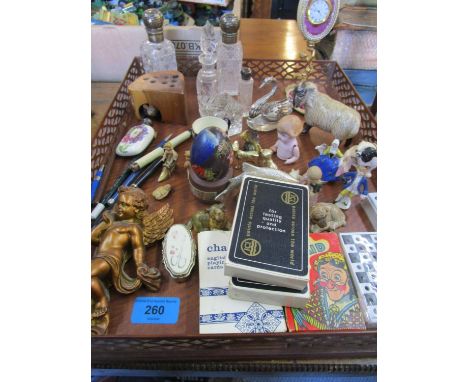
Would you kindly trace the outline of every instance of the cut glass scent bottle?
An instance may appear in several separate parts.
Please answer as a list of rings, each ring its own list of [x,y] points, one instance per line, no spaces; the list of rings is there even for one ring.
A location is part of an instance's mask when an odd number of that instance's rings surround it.
[[[203,29],[200,42],[202,52],[199,57],[199,61],[202,66],[197,75],[197,80],[196,84],[197,92],[197,97],[200,116],[207,116],[207,107],[210,102],[212,102],[218,91],[218,85],[216,67],[215,69],[216,61],[216,57],[217,39],[212,25],[207,21]]]
[[[230,13],[222,16],[220,20],[221,33],[222,41],[218,49],[217,60],[218,89],[220,94],[225,93],[235,96],[238,95],[239,89],[240,74],[242,66],[243,52],[241,43],[238,39],[239,19],[234,14]]]
[[[164,38],[163,29],[164,18],[161,12],[156,9],[151,8],[146,10],[143,15],[143,19],[146,30],[149,39],[141,45],[141,55],[143,66],[146,73],[151,72],[167,70],[177,70],[176,54],[174,45],[171,41]]]

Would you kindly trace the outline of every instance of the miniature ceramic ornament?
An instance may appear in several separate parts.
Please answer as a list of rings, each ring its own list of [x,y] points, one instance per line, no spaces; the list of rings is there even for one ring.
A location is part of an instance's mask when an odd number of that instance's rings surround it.
[[[184,224],[176,224],[169,229],[163,241],[163,262],[170,275],[178,282],[182,282],[188,279],[195,264],[196,252],[195,242],[193,241],[191,233]]]
[[[337,229],[346,225],[346,219],[345,215],[342,210],[335,205],[331,203],[318,203],[310,207],[309,216],[310,214],[310,232],[314,233],[319,232],[335,231]]]
[[[158,182],[162,182],[170,177],[174,171],[176,167],[176,162],[178,158],[177,152],[175,151],[171,142],[167,142],[163,147],[164,149],[164,153],[162,158],[163,162],[163,168],[161,173],[158,179]]]
[[[344,183],[343,189],[340,193],[334,203],[341,209],[349,209],[352,201],[352,197],[359,194],[363,200],[368,194],[368,183],[367,179],[372,176],[371,171],[377,167],[377,149],[375,144],[366,141],[362,141],[357,145],[353,146],[345,152],[342,161],[342,165],[341,169],[345,172],[342,176]],[[356,171],[351,171],[347,172],[351,167],[355,167]]]
[[[195,233],[212,230],[230,230],[231,224],[227,219],[225,212],[225,208],[223,204],[216,204],[206,209],[201,210],[194,214],[191,219],[189,224],[189,228],[193,228]]]
[[[322,172],[320,168],[316,166],[311,166],[313,167],[309,167],[305,174],[302,177],[304,183],[308,185],[309,189],[309,206],[313,205],[317,202],[318,196],[323,184],[322,180]]]
[[[272,90],[254,102],[250,108],[249,112],[249,116],[247,120],[247,125],[252,129],[258,131],[270,131],[277,128],[277,122],[283,117],[290,114],[292,111],[292,104],[290,99],[288,98],[278,101],[272,101],[268,102],[271,97],[273,97],[277,89],[277,80],[273,77],[266,77],[262,82],[259,89],[268,84],[272,84]]]
[[[134,156],[139,154],[145,150],[151,142],[153,138],[155,138],[157,134],[155,132],[152,126],[152,121],[146,117],[141,124],[133,127],[129,129],[120,142],[117,146],[116,150],[116,154],[120,156]]]
[[[296,179],[301,183],[307,185],[309,188],[309,205],[310,207],[317,203],[318,195],[322,187],[323,183],[321,179],[322,177],[322,173],[320,168],[316,166],[312,166],[302,175],[300,175],[299,170],[295,169],[291,170],[288,174]]]
[[[333,99],[326,94],[319,92],[317,86],[309,81],[299,83],[294,93],[294,105],[304,104],[305,112],[305,119],[303,133],[307,133],[314,125],[324,131],[329,133],[341,141],[346,140],[345,146],[350,144],[352,139],[358,132],[360,127],[361,117],[358,111],[338,101]]]
[[[277,125],[278,140],[270,149],[277,154],[278,158],[284,160],[286,164],[291,164],[295,162],[299,159],[300,153],[296,137],[301,133],[302,125],[301,119],[294,115],[283,116]]]
[[[319,156],[315,157],[309,161],[308,166],[309,168],[315,166],[319,167],[322,172],[322,181],[325,182],[334,181],[338,179],[336,175],[337,172],[341,163],[341,159],[343,155],[338,147],[340,143],[338,139],[334,139],[331,145],[322,144],[314,148],[319,152]]]

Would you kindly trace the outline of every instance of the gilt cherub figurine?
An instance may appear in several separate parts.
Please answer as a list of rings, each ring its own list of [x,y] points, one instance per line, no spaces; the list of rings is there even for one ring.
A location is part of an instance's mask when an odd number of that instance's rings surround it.
[[[297,161],[300,156],[299,146],[296,137],[302,132],[302,123],[300,118],[294,115],[288,115],[281,118],[277,125],[277,129],[278,139],[275,144],[270,149],[277,154],[278,158],[285,161],[284,164],[291,164]]]
[[[164,153],[162,158],[163,162],[163,168],[161,173],[158,179],[158,182],[161,182],[167,179],[171,176],[175,169],[178,156],[177,152],[175,151],[171,142],[167,142],[163,147],[164,149]]]
[[[159,290],[161,282],[161,274],[157,268],[148,266],[146,259],[145,246],[163,238],[165,233],[173,223],[173,211],[167,204],[156,212],[147,213],[148,204],[146,195],[143,190],[136,187],[120,187],[118,201],[112,211],[106,211],[103,215],[103,221],[94,228],[91,234],[92,245],[99,245],[96,255],[91,260],[92,334],[105,334],[109,323],[109,291],[105,281],[109,280],[118,293],[127,294],[135,292],[144,284],[148,289],[155,292]],[[136,265],[136,277],[129,276],[124,269],[125,265],[131,258]]]
[[[371,171],[377,167],[377,149],[375,144],[366,141],[362,141],[357,145],[353,146],[346,151],[342,159],[342,165],[339,170],[345,173],[341,177],[344,182],[343,190],[340,193],[335,201],[335,205],[342,209],[349,209],[352,201],[352,197],[358,195],[363,199],[368,195],[368,183],[367,179],[372,176]],[[354,171],[348,171],[352,166],[357,170]]]

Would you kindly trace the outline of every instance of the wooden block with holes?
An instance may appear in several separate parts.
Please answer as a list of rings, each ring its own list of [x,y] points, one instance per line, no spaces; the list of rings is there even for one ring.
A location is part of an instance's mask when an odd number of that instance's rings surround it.
[[[128,87],[132,104],[136,115],[140,119],[144,118],[144,111],[145,105],[150,105],[156,108],[160,114],[156,119],[162,122],[187,125],[187,112],[185,92],[185,83],[183,74],[177,71],[169,70],[171,71],[163,71],[147,73],[139,77],[132,83]]]

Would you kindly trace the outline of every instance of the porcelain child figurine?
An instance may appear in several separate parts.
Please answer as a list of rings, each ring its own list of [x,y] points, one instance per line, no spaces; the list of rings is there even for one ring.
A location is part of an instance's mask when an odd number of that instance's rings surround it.
[[[92,244],[99,245],[97,252],[91,262],[92,334],[105,334],[109,323],[109,292],[106,283],[109,279],[118,293],[129,294],[139,289],[144,284],[150,291],[158,291],[161,283],[161,275],[159,269],[147,266],[145,246],[163,238],[166,231],[173,223],[172,211],[167,204],[156,212],[147,213],[148,204],[144,191],[135,187],[120,187],[118,201],[113,211],[104,213],[102,222],[94,228],[91,234]],[[136,277],[129,276],[124,269],[126,264],[131,258],[136,266]]]
[[[334,203],[341,209],[350,209],[352,196],[360,195],[362,200],[368,195],[368,187],[367,178],[371,177],[371,171],[377,167],[377,147],[372,143],[363,141],[356,145],[346,151],[342,159],[342,168],[345,173],[341,176],[345,183],[344,188],[340,193]],[[352,166],[356,167],[356,171],[348,171]]]
[[[285,161],[285,164],[291,164],[297,161],[300,157],[300,153],[296,137],[302,132],[302,123],[300,118],[294,115],[288,115],[283,117],[282,117],[278,123],[277,129],[278,133],[278,140],[271,148],[272,151],[277,153],[278,158]]]

